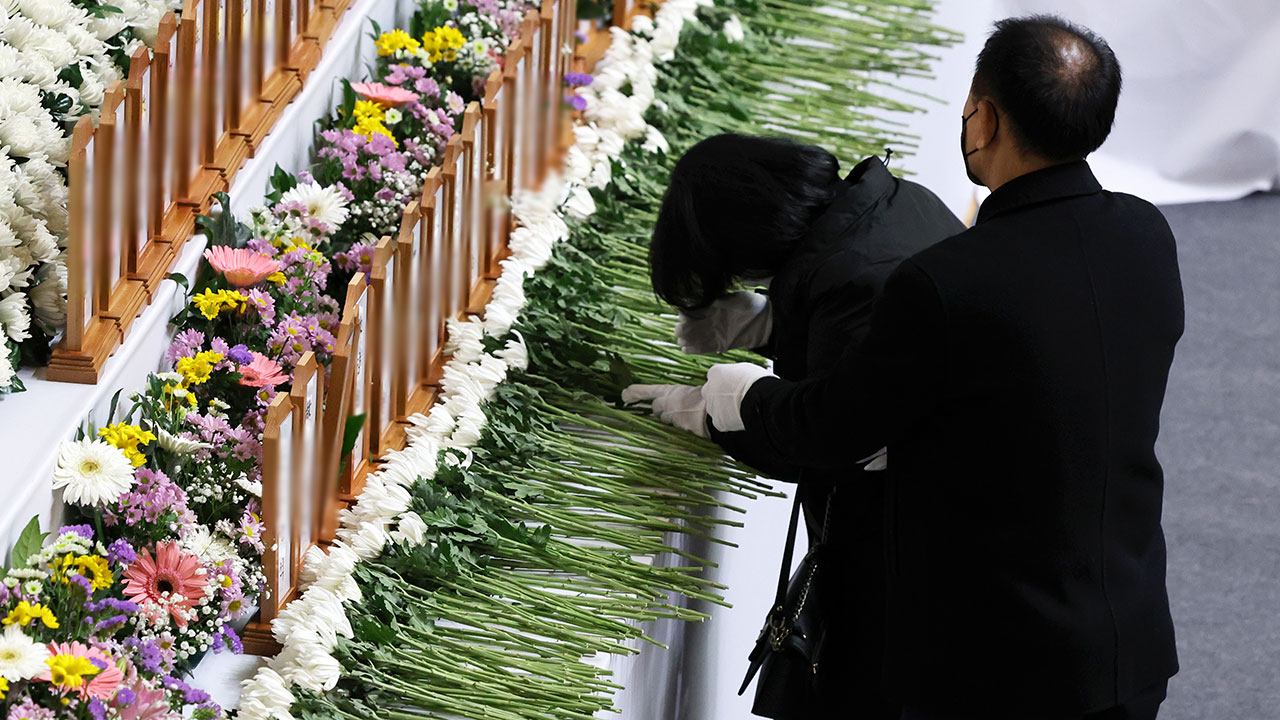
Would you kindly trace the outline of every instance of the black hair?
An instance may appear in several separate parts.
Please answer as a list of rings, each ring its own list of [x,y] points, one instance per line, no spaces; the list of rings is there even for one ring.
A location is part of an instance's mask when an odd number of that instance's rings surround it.
[[[974,95],[991,100],[1006,117],[1015,143],[1028,151],[1055,162],[1082,159],[1103,144],[1113,125],[1122,82],[1120,65],[1108,43],[1090,30],[1053,15],[1034,15],[999,20],[977,59],[973,85]]]
[[[683,309],[701,308],[727,293],[736,279],[771,276],[808,232],[811,224],[831,203],[840,182],[837,159],[826,150],[778,138],[723,133],[703,140],[689,149],[675,164],[653,232],[649,255],[651,278],[655,293],[666,302]]]

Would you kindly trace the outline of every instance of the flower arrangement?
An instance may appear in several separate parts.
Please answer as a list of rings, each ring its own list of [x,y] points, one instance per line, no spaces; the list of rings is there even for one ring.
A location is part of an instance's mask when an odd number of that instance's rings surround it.
[[[48,358],[50,341],[65,326],[67,272],[64,252],[68,229],[66,163],[70,148],[70,131],[76,119],[88,113],[95,121],[107,87],[127,73],[128,57],[144,43],[153,41],[162,14],[174,6],[173,0],[127,0],[109,3],[92,0],[13,0],[0,15],[0,159],[0,347],[0,393],[25,389],[15,372],[20,362],[44,363]]]

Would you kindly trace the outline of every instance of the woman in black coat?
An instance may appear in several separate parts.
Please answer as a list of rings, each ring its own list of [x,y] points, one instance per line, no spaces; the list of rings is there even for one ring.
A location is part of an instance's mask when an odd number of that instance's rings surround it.
[[[656,293],[681,311],[676,337],[685,352],[705,353],[749,347],[772,359],[776,375],[793,381],[825,373],[835,365],[844,351],[864,338],[872,307],[889,275],[902,260],[965,228],[936,196],[919,184],[893,177],[879,158],[866,158],[841,179],[836,158],[824,149],[774,138],[726,134],[704,139],[683,155],[674,168],[653,235],[650,253],[652,281]],[[721,433],[708,424],[697,388],[635,386],[624,393],[626,400],[653,399],[655,413],[669,422],[714,439],[732,456],[775,478],[797,484],[811,543],[821,536],[828,511],[827,540],[817,584],[827,631],[818,662],[816,694],[785,699],[789,718],[869,718],[898,720],[900,708],[883,694],[880,681],[884,618],[882,489],[888,472],[865,472],[886,462],[864,466],[851,456],[846,471],[821,473],[799,469],[744,441],[740,433]],[[768,284],[766,292],[734,291],[734,287]]]

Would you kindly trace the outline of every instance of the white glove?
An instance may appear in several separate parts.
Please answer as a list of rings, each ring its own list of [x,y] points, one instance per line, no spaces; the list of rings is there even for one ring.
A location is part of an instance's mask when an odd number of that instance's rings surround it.
[[[702,386],[702,395],[706,411],[710,416],[715,427],[722,432],[740,431],[745,429],[741,416],[741,404],[750,387],[760,378],[772,376],[771,372],[763,367],[748,363],[714,365],[708,371],[707,383]]]
[[[708,354],[738,348],[756,348],[766,345],[772,332],[772,316],[769,298],[763,294],[745,291],[733,293],[718,299],[707,307],[692,311],[680,311],[680,319],[675,328],[676,339],[682,351],[691,354]]]
[[[703,438],[708,438],[709,434],[706,425],[706,409],[700,387],[679,385],[647,385],[635,384],[624,389],[621,394],[623,402],[629,404],[647,400],[651,401],[653,414],[666,423],[693,433]]]

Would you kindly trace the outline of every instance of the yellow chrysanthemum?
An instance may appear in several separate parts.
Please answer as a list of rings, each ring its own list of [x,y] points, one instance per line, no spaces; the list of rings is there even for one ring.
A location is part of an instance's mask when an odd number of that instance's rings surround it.
[[[220,290],[216,291],[208,288],[192,297],[192,304],[206,319],[211,320],[215,319],[223,309],[241,309],[247,301],[247,297],[238,291]]]
[[[379,120],[371,118],[360,119],[353,127],[352,130],[355,134],[363,136],[367,138],[372,138],[373,134],[380,134],[392,139],[393,143],[398,147],[398,143],[387,127]]]
[[[7,694],[9,687],[8,680],[0,676],[0,699],[4,699]]]
[[[1,622],[6,627],[15,624],[25,627],[38,620],[50,629],[57,629],[59,625],[58,620],[48,608],[38,603],[32,604],[27,601],[21,601]]]
[[[146,458],[138,449],[138,445],[145,445],[156,440],[156,435],[135,425],[131,425],[121,422],[98,429],[98,436],[114,447],[122,451],[135,467],[139,467],[145,463]]]
[[[354,118],[358,121],[366,119],[373,119],[382,122],[385,118],[385,112],[383,106],[377,102],[365,100],[361,100],[356,102],[353,112]]]
[[[428,61],[437,62],[441,60],[454,61],[457,57],[457,50],[466,43],[466,39],[457,28],[446,26],[439,26],[423,35],[422,49],[428,54]]]
[[[381,35],[374,41],[380,56],[389,56],[400,50],[415,54],[421,46],[419,42],[403,30],[397,29]]]
[[[286,282],[286,276],[281,272],[275,272],[268,276],[267,280],[277,285],[277,286],[282,285]]]
[[[55,685],[66,688],[78,688],[83,685],[85,676],[92,676],[98,673],[99,669],[90,662],[88,658],[69,654],[58,654],[47,658],[46,663],[50,669],[50,682]]]
[[[70,583],[70,575],[80,575],[89,580],[93,591],[109,588],[114,583],[114,577],[106,559],[97,555],[67,555],[61,559],[61,569],[63,583]]]

